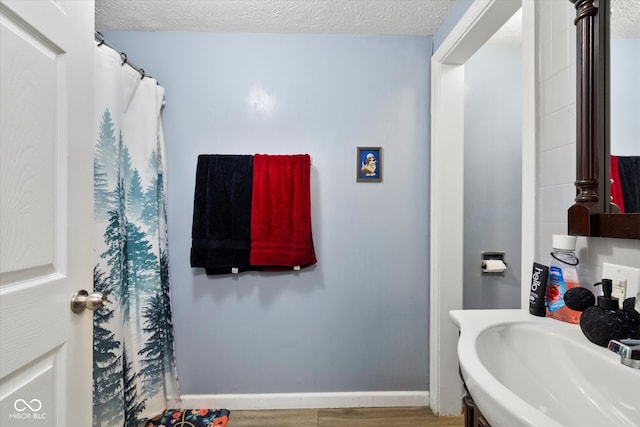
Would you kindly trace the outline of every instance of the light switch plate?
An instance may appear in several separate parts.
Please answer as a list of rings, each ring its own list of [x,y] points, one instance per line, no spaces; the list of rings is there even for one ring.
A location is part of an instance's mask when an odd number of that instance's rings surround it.
[[[620,301],[624,301],[626,298],[627,279],[613,278],[612,281],[612,292],[611,296],[618,299]]]
[[[637,295],[640,290],[640,269],[631,267],[607,263],[603,263],[603,267],[602,278],[608,278],[614,280],[619,280],[621,281],[626,279],[627,286],[626,287],[626,298],[633,297]]]

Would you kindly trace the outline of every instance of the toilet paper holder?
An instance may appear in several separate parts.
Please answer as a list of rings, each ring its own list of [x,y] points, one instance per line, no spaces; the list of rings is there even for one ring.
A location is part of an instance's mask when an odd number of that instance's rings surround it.
[[[483,275],[503,275],[507,267],[507,263],[504,261],[505,255],[505,251],[481,251],[481,266]]]

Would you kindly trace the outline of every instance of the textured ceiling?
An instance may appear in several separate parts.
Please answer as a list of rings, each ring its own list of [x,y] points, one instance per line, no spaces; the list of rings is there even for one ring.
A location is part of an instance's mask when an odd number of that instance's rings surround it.
[[[96,0],[96,30],[101,31],[119,30],[140,31],[199,31],[232,32],[383,34],[408,34],[429,35],[434,33],[456,0]],[[613,37],[640,37],[640,0],[611,0]]]
[[[456,0],[152,0],[96,0],[96,31],[201,31],[224,32],[372,34],[398,34],[429,35],[435,32],[454,4]]]

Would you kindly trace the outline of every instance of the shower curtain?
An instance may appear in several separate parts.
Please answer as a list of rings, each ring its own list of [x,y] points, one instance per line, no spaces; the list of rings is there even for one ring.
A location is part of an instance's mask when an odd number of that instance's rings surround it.
[[[94,313],[93,363],[93,427],[137,426],[146,419],[161,414],[167,406],[167,401],[179,399],[174,350],[168,264],[167,240],[165,165],[164,141],[160,114],[164,92],[154,79],[142,76],[130,66],[124,66],[120,54],[107,46],[97,46],[95,54],[95,131],[94,172],[94,290],[105,293],[110,301],[104,308]]]

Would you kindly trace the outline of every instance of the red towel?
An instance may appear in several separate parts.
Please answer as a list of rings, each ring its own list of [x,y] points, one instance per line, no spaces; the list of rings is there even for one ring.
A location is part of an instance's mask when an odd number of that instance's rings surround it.
[[[623,196],[618,164],[618,158],[614,155],[610,155],[610,174],[613,181],[611,185],[611,192],[612,202],[620,208],[620,213],[625,213]]]
[[[264,266],[277,268],[306,267],[316,263],[311,231],[311,212],[310,179],[311,160],[308,154],[286,155],[270,155],[256,154],[254,158],[251,223],[251,241],[250,264],[254,266]]]

